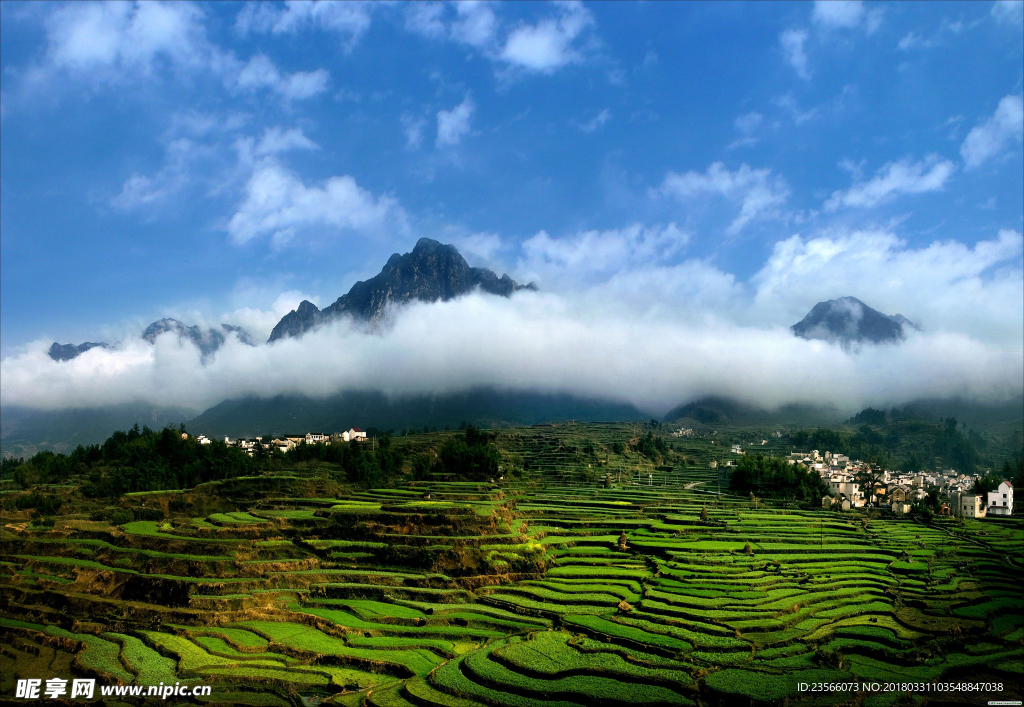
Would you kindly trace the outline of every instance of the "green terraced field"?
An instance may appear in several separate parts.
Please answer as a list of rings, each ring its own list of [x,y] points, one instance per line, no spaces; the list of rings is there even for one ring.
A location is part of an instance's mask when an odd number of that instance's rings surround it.
[[[327,704],[391,707],[482,707],[782,704],[832,705],[946,704],[960,697],[882,695],[853,691],[816,695],[798,692],[797,682],[984,680],[1003,683],[1007,689],[986,699],[1020,699],[1024,668],[1024,568],[1020,551],[1024,528],[1019,518],[951,523],[843,514],[705,492],[693,484],[715,479],[693,465],[660,472],[660,485],[646,485],[647,462],[605,448],[630,427],[594,424],[502,431],[501,453],[530,462],[531,473],[502,485],[427,479],[378,490],[347,485],[306,470],[284,473],[262,493],[237,480],[203,486],[204,506],[168,511],[164,521],[140,520],[90,531],[0,530],[0,624],[6,635],[0,655],[7,691],[12,675],[42,670],[136,685],[210,681],[216,704],[295,705],[314,697]],[[642,484],[582,481],[572,449],[588,433],[607,460],[640,464]],[[152,503],[159,492],[103,501],[108,505]],[[698,440],[688,440],[692,458],[711,457]],[[427,449],[434,434],[401,439]]]

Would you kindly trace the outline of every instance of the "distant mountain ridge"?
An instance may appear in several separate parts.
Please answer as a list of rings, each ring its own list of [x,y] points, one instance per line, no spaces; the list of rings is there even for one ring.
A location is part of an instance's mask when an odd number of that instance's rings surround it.
[[[158,336],[169,331],[176,332],[180,338],[188,339],[198,348],[204,357],[209,356],[220,348],[226,342],[226,336],[235,333],[241,342],[255,347],[256,342],[246,330],[237,326],[226,324],[221,324],[222,332],[213,328],[203,331],[197,326],[188,326],[173,318],[163,318],[149,325],[141,337],[150,343],[154,343]]]
[[[772,425],[831,424],[842,420],[842,414],[838,409],[825,405],[789,404],[774,410],[770,410],[734,399],[716,396],[708,396],[677,406],[663,416],[663,421],[670,424],[697,424],[711,426]]]
[[[221,329],[212,328],[204,331],[197,326],[188,326],[174,318],[162,318],[149,325],[142,333],[142,338],[151,344],[155,343],[156,337],[167,332],[175,332],[179,337],[191,341],[200,351],[204,360],[215,352],[226,342],[227,335],[235,334],[243,344],[255,346],[256,342],[248,331],[241,327],[228,324],[220,324]],[[86,342],[82,344],[61,344],[54,342],[48,351],[49,358],[59,362],[71,360],[94,347],[112,348],[111,344],[106,343]]]
[[[410,253],[392,255],[379,274],[365,281],[359,281],[344,295],[322,310],[307,300],[282,318],[272,331],[269,343],[280,339],[300,336],[322,324],[345,315],[374,325],[380,322],[389,303],[402,304],[415,300],[427,302],[448,301],[470,292],[477,287],[490,294],[506,297],[521,289],[537,290],[535,284],[519,285],[506,274],[499,277],[489,269],[470,266],[456,248],[428,238],[421,238]]]
[[[85,342],[79,345],[71,344],[61,344],[54,342],[48,351],[48,355],[55,361],[65,361],[73,359],[85,352],[93,348],[110,348],[109,344],[102,342]]]
[[[868,306],[856,298],[848,296],[817,303],[802,320],[790,327],[795,335],[807,339],[816,339],[837,342],[845,346],[855,343],[870,343],[874,344],[897,343],[905,339],[907,329],[921,329],[901,314],[886,315]]]

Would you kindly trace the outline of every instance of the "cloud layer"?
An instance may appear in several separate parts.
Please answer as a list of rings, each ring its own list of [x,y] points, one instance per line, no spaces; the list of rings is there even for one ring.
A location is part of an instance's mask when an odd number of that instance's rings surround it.
[[[382,390],[390,394],[455,392],[479,385],[550,392],[566,392],[628,401],[656,415],[694,396],[718,394],[767,405],[797,402],[829,404],[852,410],[864,405],[896,404],[916,397],[957,395],[999,400],[1024,390],[1024,297],[1020,264],[1022,234],[1008,230],[971,248],[951,241],[913,250],[889,232],[861,232],[796,236],[778,243],[766,266],[745,286],[708,263],[692,259],[673,265],[666,255],[686,246],[686,236],[673,225],[662,228],[583,233],[562,242],[543,233],[532,238],[524,261],[572,273],[590,256],[590,283],[549,278],[567,291],[521,292],[509,299],[477,294],[446,303],[416,303],[393,311],[388,328],[374,335],[343,320],[305,336],[250,348],[232,338],[205,366],[196,347],[167,333],[152,345],[129,338],[112,350],[94,349],[71,361],[56,363],[46,355],[47,340],[0,362],[0,403],[48,408],[142,402],[202,409],[228,398],[298,394],[321,396],[345,390]],[[903,344],[848,351],[824,342],[798,339],[787,328],[816,301],[851,294],[889,314],[901,312],[924,327]],[[264,327],[303,294],[290,291],[277,300],[271,312],[245,310],[241,319]]]

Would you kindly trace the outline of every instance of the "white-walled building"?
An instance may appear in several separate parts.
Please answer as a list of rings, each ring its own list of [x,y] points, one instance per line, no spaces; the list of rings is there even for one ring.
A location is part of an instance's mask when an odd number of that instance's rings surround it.
[[[306,444],[327,443],[329,442],[329,435],[321,433],[316,433],[308,432],[305,436],[305,440]]]
[[[831,476],[829,482],[829,493],[834,496],[844,497],[849,500],[853,507],[860,507],[864,505],[865,501],[864,494],[860,492],[860,485],[854,479],[844,476]]]
[[[993,515],[1012,515],[1013,511],[1013,487],[1011,482],[1003,480],[996,490],[987,494],[987,513]]]
[[[965,517],[978,518],[985,517],[987,512],[986,499],[983,494],[961,494],[957,502],[957,513]]]

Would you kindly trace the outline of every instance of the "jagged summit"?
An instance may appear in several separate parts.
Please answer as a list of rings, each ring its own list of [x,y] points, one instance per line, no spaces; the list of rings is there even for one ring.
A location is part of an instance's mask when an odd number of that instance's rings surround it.
[[[238,326],[227,324],[221,324],[220,329],[214,328],[203,331],[197,326],[188,326],[173,318],[162,318],[149,325],[142,333],[142,338],[152,344],[158,336],[166,332],[175,332],[181,338],[188,339],[199,349],[204,360],[215,352],[226,342],[227,335],[235,334],[243,344],[255,346],[256,342],[247,330]],[[61,344],[54,342],[48,351],[50,358],[57,362],[70,360],[95,347],[112,348],[112,344],[104,343],[86,342],[78,345],[72,344]]]
[[[222,332],[214,328],[203,331],[197,326],[188,326],[173,318],[163,318],[149,325],[143,333],[142,338],[153,344],[159,335],[169,331],[176,332],[179,337],[188,339],[198,348],[204,357],[211,355],[223,345],[227,335],[235,333],[242,342],[253,346],[257,344],[245,329],[237,326],[226,324],[221,324]]]
[[[48,351],[49,357],[55,361],[65,361],[73,359],[85,352],[93,348],[110,348],[109,344],[102,342],[85,342],[79,345],[71,344],[61,344],[54,342]]]
[[[269,341],[299,336],[323,323],[344,315],[373,324],[380,322],[388,303],[402,304],[415,300],[428,302],[447,301],[468,293],[478,286],[483,292],[506,297],[521,289],[536,289],[535,284],[519,285],[506,274],[499,277],[489,269],[470,266],[454,246],[422,237],[410,253],[392,255],[379,274],[367,280],[355,283],[349,292],[322,310],[305,300],[275,326]]]
[[[849,296],[817,303],[801,321],[791,327],[795,335],[803,338],[836,341],[844,345],[856,343],[898,343],[906,337],[906,328],[919,329],[919,327],[901,314],[886,315],[868,306],[856,298]]]

